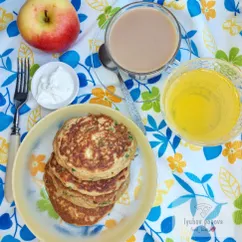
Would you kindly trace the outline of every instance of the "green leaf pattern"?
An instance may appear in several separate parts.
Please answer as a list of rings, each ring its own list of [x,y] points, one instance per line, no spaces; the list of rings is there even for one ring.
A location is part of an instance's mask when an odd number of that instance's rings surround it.
[[[98,23],[98,26],[102,29],[104,29],[107,25],[111,17],[118,11],[119,11],[120,7],[118,7],[112,8],[111,6],[107,6],[104,11],[104,13],[100,14],[97,19]]]
[[[143,111],[147,111],[151,109],[158,113],[161,111],[160,106],[160,93],[159,88],[155,87],[152,87],[152,89],[149,93],[149,91],[144,91],[141,95],[142,99],[144,102],[141,108]]]
[[[218,50],[215,55],[215,58],[219,59],[232,63],[233,65],[241,67],[242,65],[242,54],[240,55],[239,56],[240,49],[237,47],[232,47],[230,50],[228,55],[222,50]]]
[[[234,202],[234,203],[235,208],[239,209],[237,210],[233,213],[233,220],[236,225],[241,225],[242,223],[242,193]]]
[[[44,188],[42,188],[40,192],[41,197],[42,198],[38,200],[36,204],[38,211],[43,212],[47,211],[49,216],[50,217],[56,220],[60,217],[59,216],[54,209]]]

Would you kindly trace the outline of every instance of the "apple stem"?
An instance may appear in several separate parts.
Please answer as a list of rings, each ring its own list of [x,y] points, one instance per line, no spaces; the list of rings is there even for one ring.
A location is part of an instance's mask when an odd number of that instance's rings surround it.
[[[43,11],[45,12],[45,22],[49,23],[47,22],[49,22],[49,18],[47,14],[47,10]]]

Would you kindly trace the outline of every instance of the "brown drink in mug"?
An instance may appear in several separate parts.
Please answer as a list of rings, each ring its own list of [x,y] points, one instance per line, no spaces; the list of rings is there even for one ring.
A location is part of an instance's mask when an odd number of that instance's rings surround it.
[[[166,9],[160,5],[153,3],[138,2],[140,3],[133,3],[122,8],[111,20],[107,28],[105,36],[105,44],[110,56],[119,68],[132,76],[139,79],[144,79],[159,74],[170,65],[174,62],[178,50],[179,50],[181,38],[180,27],[175,17]]]

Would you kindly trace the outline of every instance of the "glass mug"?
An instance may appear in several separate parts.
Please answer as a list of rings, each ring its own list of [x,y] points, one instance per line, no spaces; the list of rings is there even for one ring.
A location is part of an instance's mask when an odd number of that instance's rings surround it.
[[[167,77],[161,97],[161,107],[163,116],[167,123],[167,124],[174,132],[176,134],[189,143],[196,145],[203,146],[214,146],[223,144],[229,141],[239,135],[242,131],[242,74],[240,70],[233,65],[227,62],[218,59],[206,58],[199,58],[187,62],[181,65],[177,68]],[[189,134],[185,128],[181,131],[181,125],[179,130],[185,134],[183,135],[179,134],[178,129],[177,131],[179,125],[174,122],[176,113],[177,112],[183,112],[183,110],[176,110],[176,112],[172,108],[174,105],[173,101],[179,99],[170,99],[169,93],[172,94],[177,84],[176,80],[184,74],[190,71],[200,69],[211,70],[216,72],[227,78],[230,82],[235,88],[236,96],[234,92],[233,94],[237,97],[238,106],[232,106],[233,102],[229,103],[230,108],[224,109],[225,107],[226,99],[224,99],[224,94],[229,96],[228,92],[223,91],[223,96],[220,87],[220,85],[216,85],[215,89],[212,83],[211,85],[209,94],[211,94],[210,99],[216,97],[220,97],[216,101],[219,108],[219,122],[227,115],[221,115],[221,113],[229,113],[225,110],[233,109],[238,111],[238,118],[236,123],[234,119],[235,124],[229,132],[222,136],[218,138],[214,139],[212,133],[206,133],[204,137],[210,137],[205,141],[200,140],[196,140],[188,138]],[[194,85],[199,90],[198,95],[205,95],[203,98],[208,98],[203,92],[205,89],[203,85],[200,82],[198,87],[197,81]],[[223,127],[222,123],[217,123],[214,129],[218,127]],[[189,95],[195,95],[192,91]],[[180,97],[176,92],[176,98]],[[177,93],[184,93],[185,90]],[[183,81],[187,81],[184,78]],[[186,131],[188,135],[185,135]],[[181,100],[178,101],[181,103]],[[214,130],[210,131],[213,132]]]
[[[158,75],[162,73],[164,71],[166,71],[180,64],[175,58],[180,47],[181,41],[181,30],[178,22],[174,15],[168,10],[159,4],[146,2],[135,2],[130,4],[129,4],[120,9],[111,19],[109,22],[105,31],[105,46],[108,53],[112,61],[114,62],[121,72],[123,72],[133,79],[137,79],[143,81]],[[109,41],[110,33],[114,24],[117,22],[122,15],[130,10],[141,8],[150,8],[155,9],[161,12],[166,15],[171,22],[175,28],[176,33],[177,37],[177,46],[175,52],[171,58],[167,61],[167,63],[162,66],[158,69],[151,72],[143,73],[139,73],[128,70],[124,68],[116,61],[114,59],[111,54]]]

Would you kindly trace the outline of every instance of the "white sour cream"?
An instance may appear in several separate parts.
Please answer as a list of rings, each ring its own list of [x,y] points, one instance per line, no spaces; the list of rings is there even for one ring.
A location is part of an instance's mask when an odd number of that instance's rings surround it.
[[[36,97],[38,102],[43,105],[48,106],[49,104],[54,105],[61,103],[65,101],[73,95],[74,89],[74,83],[72,77],[63,67],[59,66],[54,72],[49,75],[45,75],[41,76],[37,87],[37,93]]]

